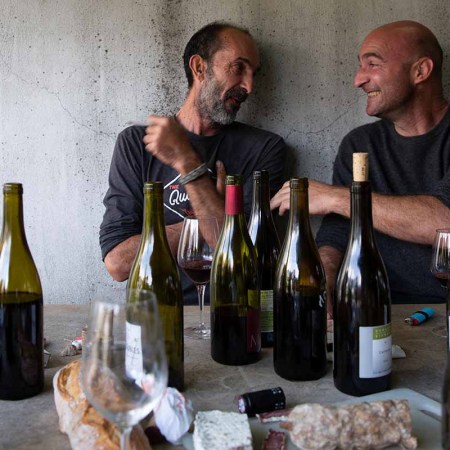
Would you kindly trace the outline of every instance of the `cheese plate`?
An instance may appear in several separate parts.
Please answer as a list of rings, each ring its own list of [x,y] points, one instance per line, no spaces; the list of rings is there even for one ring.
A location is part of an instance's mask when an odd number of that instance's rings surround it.
[[[362,397],[356,397],[350,400],[338,403],[338,404],[357,403],[367,401],[397,399],[407,399],[409,402],[413,426],[413,435],[418,438],[418,450],[433,450],[441,448],[441,404],[419,393],[409,389],[404,388],[400,388]],[[251,418],[249,421],[253,439],[253,448],[257,450],[261,449],[265,438],[269,430],[282,431],[286,431],[286,445],[285,450],[294,450],[298,448],[291,443],[288,432],[279,427],[279,423],[262,424],[255,418]],[[186,433],[182,439],[182,444],[185,450],[194,450],[192,437],[192,433]],[[402,448],[399,446],[392,446],[387,449],[394,450]]]

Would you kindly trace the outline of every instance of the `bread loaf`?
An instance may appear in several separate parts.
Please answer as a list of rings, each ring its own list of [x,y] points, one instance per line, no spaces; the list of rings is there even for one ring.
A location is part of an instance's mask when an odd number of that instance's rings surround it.
[[[108,421],[93,408],[87,400],[81,388],[79,379],[80,371],[80,360],[76,360],[65,366],[56,373],[53,380],[55,404],[59,417],[59,427],[62,432],[68,434],[72,450],[95,450],[99,449],[108,450],[117,450],[120,446],[120,435],[117,427]],[[150,450],[150,444],[141,426],[134,426],[130,440],[132,450]]]

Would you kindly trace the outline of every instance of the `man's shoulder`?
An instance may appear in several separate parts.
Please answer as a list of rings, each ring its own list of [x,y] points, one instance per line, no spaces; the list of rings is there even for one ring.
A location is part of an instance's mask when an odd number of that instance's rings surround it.
[[[142,139],[145,135],[145,127],[143,126],[138,126],[134,125],[126,128],[121,131],[118,136],[118,139],[133,140],[137,140],[142,141]]]

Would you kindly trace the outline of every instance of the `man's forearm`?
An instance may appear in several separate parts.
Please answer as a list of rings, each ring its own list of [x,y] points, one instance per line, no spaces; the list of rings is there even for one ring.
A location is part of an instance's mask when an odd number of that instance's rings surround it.
[[[327,309],[330,316],[332,317],[333,313],[333,301],[334,289],[337,273],[339,269],[343,256],[342,252],[331,246],[327,245],[319,248],[319,252],[321,259],[325,272],[326,280],[327,302]]]
[[[106,256],[104,261],[108,271],[114,280],[119,281],[124,281],[129,278],[129,274],[140,245],[141,235],[135,235],[122,242],[112,249]],[[182,222],[175,224],[166,226],[165,229],[170,249],[176,262],[179,237],[181,232]]]
[[[207,174],[196,180],[185,185],[186,191],[188,194],[190,202],[196,216],[199,217],[216,217],[218,221],[219,229],[221,228],[224,217],[224,200],[223,196],[216,188],[214,184]]]
[[[441,228],[448,228],[450,225],[450,208],[446,207],[441,201],[434,197],[422,195],[418,196],[390,196],[378,194],[373,194],[373,220],[375,229],[398,239],[422,244],[431,245],[434,239],[436,229]]]
[[[114,280],[119,281],[125,281],[128,277],[137,252],[140,244],[141,235],[135,235],[118,244],[107,254],[104,260],[106,268]]]
[[[436,228],[448,228],[450,224],[450,209],[435,197],[430,195],[404,196],[397,196],[372,193],[372,209],[373,223],[376,230],[398,239],[421,244],[429,245],[433,243]],[[315,210],[310,210],[311,214],[324,214],[333,212],[346,217],[350,216],[348,191],[340,187],[330,186],[330,193],[325,207],[316,200],[313,206],[318,205]]]

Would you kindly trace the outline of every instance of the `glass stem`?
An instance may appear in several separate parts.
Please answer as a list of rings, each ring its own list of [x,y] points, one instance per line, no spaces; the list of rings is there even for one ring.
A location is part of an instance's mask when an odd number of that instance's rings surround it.
[[[197,289],[198,297],[200,313],[199,322],[199,327],[201,330],[206,328],[205,325],[203,318],[204,300],[206,285],[204,284],[198,284],[196,285]]]
[[[130,436],[132,429],[132,427],[128,427],[121,430],[120,439],[120,450],[131,450],[130,441]]]

